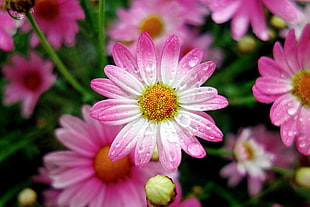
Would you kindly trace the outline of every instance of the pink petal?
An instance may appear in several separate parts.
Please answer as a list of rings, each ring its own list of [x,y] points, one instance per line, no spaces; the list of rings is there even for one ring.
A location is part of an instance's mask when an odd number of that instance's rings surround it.
[[[124,182],[119,184],[119,186],[116,186],[122,191],[115,195],[118,196],[120,196],[120,201],[121,199],[124,204],[119,207],[126,206],[125,204],[130,204],[130,206],[147,206],[146,201],[146,199],[143,199],[142,201],[141,197],[145,197],[144,193],[142,193],[143,191],[143,185],[140,185],[133,180],[129,180],[128,182]]]
[[[248,30],[249,24],[249,16],[248,12],[249,12],[247,7],[246,4],[242,4],[232,19],[231,24],[231,29],[232,37],[236,40],[238,41],[239,40],[243,37]]]
[[[176,76],[177,69],[178,67],[178,63],[180,51],[180,45],[178,37],[175,35],[171,35],[166,41],[161,52],[160,61],[160,72],[162,82],[169,85],[173,82]]]
[[[218,1],[210,0],[213,2],[211,3],[212,19],[217,23],[223,23],[227,21],[233,16],[240,6],[240,1],[221,0],[216,0]]]
[[[222,133],[216,126],[213,122],[205,118],[194,113],[182,110],[183,111],[179,111],[178,115],[175,118],[175,119],[179,125],[189,130],[191,134],[199,137],[206,140],[215,142],[222,141],[223,134]]]
[[[196,66],[201,62],[203,54],[203,52],[201,49],[197,48],[190,50],[185,56],[181,57],[183,58],[179,61],[178,69],[177,73],[179,77],[180,72],[183,75],[187,73],[188,71],[189,70]]]
[[[288,65],[287,64],[286,59],[283,48],[282,47],[280,43],[278,42],[276,42],[273,48],[273,54],[275,62],[280,65],[285,72],[287,74],[292,75],[292,71]]]
[[[216,65],[212,61],[208,61],[198,65],[189,71],[186,76],[175,84],[175,88],[176,87],[178,92],[182,92],[191,88],[198,87],[207,81],[208,79],[213,73],[215,69]]]
[[[290,30],[285,40],[284,47],[284,52],[287,64],[290,70],[294,73],[296,73],[302,69],[298,61],[297,44],[294,30]]]
[[[61,126],[67,130],[78,131],[78,133],[84,136],[88,136],[89,135],[87,127],[85,122],[80,119],[80,118],[70,115],[62,115],[59,121]]]
[[[89,205],[89,207],[94,207],[103,206],[105,197],[106,185],[101,185],[101,189],[100,190],[97,194],[96,198],[91,201]]]
[[[60,206],[70,206],[70,202],[73,196],[78,192],[80,188],[79,188],[82,183],[78,183],[78,184],[70,186],[61,191],[61,192],[57,200],[57,204]]]
[[[52,175],[54,174],[50,174],[51,179],[52,177],[53,183],[52,181],[52,186],[56,188],[65,188],[87,179],[93,176],[94,176],[95,172],[91,166],[91,168],[85,167],[77,167],[75,168],[68,168],[64,169],[60,172],[57,173],[59,174]]]
[[[307,136],[299,136],[296,141],[296,146],[299,152],[306,156],[309,156],[310,154],[310,139],[309,135]]]
[[[140,118],[125,125],[115,138],[110,148],[108,156],[112,161],[116,161],[122,158],[131,152],[136,145],[137,141],[140,137],[138,136],[140,132],[145,130],[147,120]]]
[[[169,171],[173,171],[173,172],[177,170],[180,164],[181,160],[181,149],[178,143],[178,138],[172,123],[169,121],[165,122],[161,122],[160,125],[159,132],[159,136],[157,140],[158,151],[159,155],[159,159],[163,167]]]
[[[296,125],[297,123],[295,119],[294,118],[290,118],[289,120],[281,124],[280,129],[281,139],[285,146],[291,146],[294,140],[297,133]]]
[[[220,171],[220,173],[221,177],[228,178],[228,186],[233,187],[239,184],[244,177],[243,175],[239,173],[235,162],[232,162],[222,168]]]
[[[198,199],[194,198],[188,198],[182,202],[180,206],[179,204],[179,207],[201,207],[201,204]]]
[[[211,87],[200,87],[198,88],[194,88],[190,89],[178,94],[179,96],[179,102],[183,104],[184,103],[188,104],[197,103],[208,100],[216,96],[218,92],[217,91],[215,88]]]
[[[262,91],[266,94],[275,95],[281,95],[287,93],[292,89],[292,85],[290,84],[289,80],[285,80],[279,79],[276,77],[275,78],[271,77],[261,77],[257,79],[255,85],[256,86],[258,90]]]
[[[309,39],[310,33],[310,24],[307,24],[304,28],[302,33],[300,37],[300,39],[298,45],[298,56],[301,68],[310,68],[310,59],[307,57],[309,56],[304,54],[310,54],[310,43]]]
[[[136,166],[140,167],[144,167],[150,160],[153,154],[154,149],[156,144],[157,128],[155,124],[151,122],[148,122],[144,128],[139,131],[136,147],[135,150],[135,162]]]
[[[137,96],[141,95],[141,94],[144,89],[144,87],[140,81],[130,73],[116,66],[111,65],[107,65],[104,70],[105,73],[114,83],[125,91],[129,93]]]
[[[112,51],[113,59],[116,65],[117,66],[127,71],[132,74],[135,74],[137,71],[137,63],[135,59],[127,47],[120,43],[115,43]]]
[[[291,76],[290,73],[287,69],[288,68],[283,68],[279,63],[270,58],[266,57],[261,57],[258,62],[258,68],[261,75],[265,77],[269,77],[288,80],[290,77]]]
[[[279,96],[280,95],[274,96],[276,95],[268,94],[264,93],[264,91],[260,91],[264,89],[259,90],[261,89],[258,89],[256,85],[257,84],[255,84],[252,89],[253,94],[256,100],[260,101],[258,102],[267,103],[271,103],[275,101]]]
[[[265,6],[274,14],[278,16],[287,21],[292,21],[297,19],[297,5],[292,2],[293,1],[285,0],[271,0],[273,1],[267,0],[262,0]]]
[[[269,39],[269,36],[266,23],[266,19],[264,15],[264,9],[261,1],[250,1],[248,4],[251,2],[251,7],[247,8],[250,9],[250,19],[253,30],[257,37],[261,38],[260,39],[265,41]]]
[[[109,98],[116,98],[129,97],[129,95],[124,91],[116,85],[110,80],[108,79],[99,78],[91,80],[91,88],[98,93]]]
[[[204,101],[195,103],[187,104],[182,104],[181,106],[186,109],[196,111],[207,111],[220,109],[226,107],[228,104],[228,102],[226,98],[222,96],[218,95],[214,97]]]
[[[261,178],[252,177],[254,176],[249,176],[248,179],[248,186],[249,194],[252,196],[254,196],[260,193],[262,189],[263,180],[259,179]]]
[[[137,44],[137,61],[139,70],[142,78],[144,82],[148,85],[154,84],[156,82],[157,78],[157,59],[155,46],[153,41],[150,36],[146,33],[142,33],[139,38]]]
[[[91,159],[87,158],[76,152],[72,151],[59,151],[51,153],[50,153],[45,156],[44,159],[44,161],[48,167],[49,165],[53,166],[70,167],[87,166],[92,167],[92,163],[93,164]]]
[[[21,105],[22,110],[22,114],[25,118],[29,118],[32,114],[34,110],[34,109],[37,104],[39,97],[35,95],[31,96],[32,95],[25,97],[22,103],[22,107]]]
[[[6,52],[8,52],[14,49],[14,44],[13,37],[2,29],[0,29],[0,49]]]

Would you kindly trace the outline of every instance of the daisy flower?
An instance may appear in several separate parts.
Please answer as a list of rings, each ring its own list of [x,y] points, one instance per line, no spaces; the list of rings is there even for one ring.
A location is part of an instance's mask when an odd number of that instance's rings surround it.
[[[264,6],[272,13],[278,16],[287,21],[292,21],[297,19],[298,8],[296,4],[291,0],[216,0],[218,1],[210,0],[202,0],[204,4],[208,6],[211,11],[213,21],[219,24],[226,22],[231,20],[231,29],[232,37],[236,40],[240,40],[247,32],[250,23],[254,33],[260,39],[265,41],[269,39],[266,21],[265,17]]]
[[[258,194],[261,190],[263,182],[267,180],[267,175],[265,171],[271,169],[274,156],[272,153],[266,151],[263,144],[259,143],[256,139],[257,134],[253,130],[249,128],[244,128],[241,132],[237,137],[231,136],[227,137],[227,142],[225,148],[233,151],[233,157],[229,158],[234,160],[220,170],[220,175],[225,178],[228,178],[228,186],[233,187],[240,183],[243,178],[247,177],[248,181],[248,186],[249,194],[253,196]],[[264,138],[268,139],[271,137],[266,137]]]
[[[46,35],[49,42],[55,49],[59,49],[64,43],[67,46],[73,46],[75,43],[75,36],[78,32],[79,28],[77,21],[85,18],[83,10],[79,4],[79,1],[75,0],[36,0],[35,3],[33,15],[43,33]],[[32,47],[36,47],[39,43],[38,37],[33,33],[31,36],[30,43]],[[31,30],[30,24],[23,24],[22,31],[27,32]]]
[[[283,143],[287,146],[293,145],[292,144],[295,139],[297,148],[303,155],[310,155],[310,131],[308,127],[310,126],[310,41],[309,37],[310,33],[310,25],[307,25],[304,29],[298,42],[296,40],[294,30],[291,30],[285,40],[284,47],[283,49],[278,41],[274,46],[273,51],[274,59],[267,57],[261,57],[258,62],[258,67],[259,71],[262,76],[257,79],[255,84],[253,87],[253,93],[255,98],[262,103],[273,103],[270,112],[270,117],[273,124],[280,127],[281,136]]]
[[[177,34],[182,40],[185,35],[184,27],[185,25],[184,7],[175,1],[157,0],[150,0],[146,1],[142,0],[136,0],[132,2],[131,7],[127,10],[123,9],[119,9],[117,12],[118,20],[112,23],[109,28],[107,33],[111,40],[108,44],[107,52],[111,54],[113,46],[115,42],[121,42],[127,45],[134,52],[138,35],[144,32],[148,32],[153,39],[155,43],[157,48],[161,48],[163,44],[167,37],[173,34]]]
[[[184,9],[183,15],[187,24],[192,25],[199,26],[203,24],[205,20],[205,17],[209,14],[209,10],[202,5],[201,0],[177,0],[177,1]]]
[[[91,109],[91,116],[103,123],[114,125],[125,124],[124,128],[119,132],[112,144],[108,156],[114,161],[119,160],[133,150],[135,151],[135,164],[140,167],[148,163],[152,156],[155,145],[158,149],[159,160],[166,169],[175,171],[181,162],[181,149],[192,156],[201,158],[205,156],[205,151],[195,136],[210,141],[221,141],[223,135],[209,115],[202,111],[214,110],[226,107],[228,103],[225,97],[218,95],[216,88],[200,86],[211,76],[215,69],[215,64],[211,61],[200,64],[202,56],[202,51],[194,48],[179,61],[180,44],[177,35],[171,35],[165,43],[159,57],[157,55],[154,43],[148,33],[142,33],[137,42],[137,58],[132,55],[127,47],[120,43],[116,43],[113,49],[113,56],[116,66],[108,65],[103,69],[108,79],[99,78],[91,81],[91,87],[100,94],[109,98],[96,103]]]
[[[27,59],[22,56],[18,54],[14,54],[11,58],[11,65],[5,65],[2,70],[5,78],[10,82],[4,89],[4,104],[9,105],[13,104],[19,101],[23,102],[22,103],[22,114],[25,118],[29,118],[31,116],[40,96],[52,86],[56,80],[56,76],[52,74],[53,67],[54,67],[52,62],[48,60],[45,61],[39,56],[33,52],[30,55],[29,59]]]
[[[84,105],[82,109],[83,120],[70,115],[63,115],[60,119],[61,128],[55,130],[55,134],[59,141],[70,150],[64,151],[51,152],[44,157],[45,166],[49,169],[49,176],[52,181],[52,186],[56,189],[61,190],[57,200],[58,206],[111,206],[115,207],[132,206],[146,206],[146,196],[144,190],[144,185],[147,179],[157,174],[165,173],[165,171],[158,162],[151,162],[143,168],[138,168],[133,165],[134,154],[132,153],[113,163],[108,157],[108,153],[111,144],[122,126],[110,126],[104,125],[89,116],[90,106]]]
[[[6,10],[2,10],[0,9],[0,49],[4,51],[10,51],[14,49],[14,43],[13,34],[15,34],[17,28],[16,21],[16,20],[11,17]],[[0,8],[2,7],[1,1],[0,3]]]

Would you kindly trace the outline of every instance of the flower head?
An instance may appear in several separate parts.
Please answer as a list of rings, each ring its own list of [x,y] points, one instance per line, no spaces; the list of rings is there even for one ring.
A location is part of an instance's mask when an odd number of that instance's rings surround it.
[[[84,13],[78,1],[74,0],[36,0],[33,13],[34,17],[43,33],[46,35],[49,42],[55,49],[59,49],[64,43],[67,46],[73,46],[75,43],[75,36],[79,29],[77,21],[83,19],[84,19]],[[39,40],[37,36],[33,33],[31,37],[30,44],[34,47],[39,44]],[[31,29],[29,24],[25,24],[22,28],[24,32],[25,31],[30,31]]]
[[[112,144],[108,156],[114,161],[122,158],[133,150],[135,151],[135,165],[142,166],[148,163],[156,145],[158,149],[159,160],[165,168],[174,171],[179,166],[181,159],[181,149],[192,156],[201,158],[205,156],[205,151],[195,136],[210,141],[221,141],[223,134],[216,126],[212,118],[203,111],[220,109],[229,105],[225,97],[218,95],[216,88],[200,86],[211,76],[215,69],[215,65],[212,61],[201,63],[202,51],[194,48],[179,61],[180,46],[177,35],[171,35],[165,43],[159,57],[158,56],[153,41],[147,33],[141,33],[137,43],[137,55],[136,59],[124,45],[116,43],[113,49],[113,56],[116,66],[108,65],[103,69],[109,79],[98,78],[91,81],[91,87],[97,92],[109,98],[96,103],[91,109],[91,116],[103,123],[115,125],[125,124],[124,128],[119,132]]]
[[[166,171],[161,167],[159,163],[150,163],[143,168],[138,168],[133,165],[134,154],[132,153],[113,163],[108,157],[109,147],[122,126],[111,126],[103,125],[89,116],[89,106],[83,106],[82,111],[84,121],[78,118],[70,115],[63,115],[60,119],[60,123],[62,127],[55,131],[56,137],[70,150],[64,151],[51,152],[44,157],[44,162],[49,171],[49,176],[52,181],[52,186],[57,189],[61,190],[57,202],[59,206],[111,206],[115,207],[130,206],[146,206],[146,196],[144,190],[144,185],[147,179],[158,173],[165,173]]]
[[[33,52],[32,52],[29,59],[27,59],[18,54],[13,55],[11,59],[11,65],[5,65],[2,70],[6,79],[10,82],[5,88],[4,95],[4,102],[7,106],[15,103],[22,100],[22,115],[26,118],[30,117],[38,101],[39,97],[53,85],[56,80],[56,76],[52,74],[53,64],[49,61],[44,61],[43,59]]]
[[[282,141],[287,146],[293,145],[292,144],[295,139],[297,148],[301,154],[310,155],[310,129],[309,131],[310,120],[310,41],[309,37],[310,33],[310,25],[308,25],[304,28],[299,41],[296,41],[294,30],[290,31],[284,43],[284,47],[283,49],[278,41],[273,48],[274,59],[266,57],[261,57],[258,62],[258,68],[262,77],[258,78],[253,88],[253,94],[258,101],[265,103],[273,103],[270,113],[270,117],[273,124],[280,127]]]
[[[255,195],[260,192],[263,183],[267,178],[266,170],[271,169],[273,160],[275,155],[266,151],[264,145],[256,140],[256,136],[260,134],[254,132],[258,132],[248,128],[244,128],[241,132],[237,137],[231,136],[227,138],[227,143],[225,148],[229,150],[233,150],[233,157],[229,158],[234,160],[222,169],[220,173],[222,177],[229,178],[228,185],[232,187],[238,184],[243,178],[248,177],[248,187],[250,195]],[[270,137],[266,137],[266,139],[270,139]]]
[[[264,7],[265,7],[274,14],[284,19],[284,20],[291,21],[297,18],[297,13],[298,8],[295,3],[291,0],[229,0],[202,0],[209,8],[211,11],[212,19],[217,23],[223,23],[231,20],[231,29],[232,37],[236,40],[240,40],[246,33],[250,23],[256,36],[262,40],[268,40],[269,38],[265,16]]]

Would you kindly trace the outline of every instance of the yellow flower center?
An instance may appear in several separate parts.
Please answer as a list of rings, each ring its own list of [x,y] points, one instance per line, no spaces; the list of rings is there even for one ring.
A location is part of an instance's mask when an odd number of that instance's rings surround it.
[[[52,20],[56,18],[59,14],[59,10],[60,10],[58,2],[55,0],[36,0],[35,5],[35,9],[34,7],[35,13],[36,15],[40,16],[40,17],[48,20]]]
[[[164,25],[162,20],[160,17],[156,16],[150,16],[146,18],[142,21],[142,22],[139,27],[139,33],[146,32],[153,38],[155,38],[161,35],[164,29]]]
[[[177,113],[179,106],[179,104],[177,100],[177,96],[175,90],[169,86],[162,83],[157,83],[147,87],[140,97],[138,99],[138,103],[141,108],[141,111],[144,117],[148,119],[156,122],[161,121],[172,119]]]
[[[117,161],[113,162],[109,159],[108,154],[110,147],[111,146],[104,146],[106,147],[102,147],[96,155],[94,159],[94,167],[97,177],[101,179],[103,182],[108,183],[114,183],[119,181],[125,178],[130,174],[131,168],[131,162],[129,156],[127,156]]]
[[[251,160],[254,158],[254,149],[247,142],[243,142],[243,143],[236,145],[236,147],[234,151],[235,159],[238,161],[242,162],[246,161]]]
[[[295,75],[292,79],[293,85],[293,90],[291,91],[293,95],[295,95],[299,100],[303,106],[305,106],[310,107],[310,71],[308,70],[303,70],[296,74]]]

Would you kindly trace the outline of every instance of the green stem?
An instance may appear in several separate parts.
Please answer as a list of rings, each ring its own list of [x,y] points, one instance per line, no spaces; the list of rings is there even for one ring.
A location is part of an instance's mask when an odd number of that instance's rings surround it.
[[[279,167],[274,166],[273,168],[272,166],[272,170],[277,173],[281,174],[281,175],[289,177],[293,177],[294,175],[294,171],[286,169]]]
[[[231,151],[220,149],[212,148],[208,148],[206,149],[207,153],[207,154],[221,157],[229,155],[231,155],[234,153]]]
[[[100,68],[102,68],[106,65],[107,61],[105,51],[105,30],[104,26],[105,16],[105,0],[99,0],[99,5],[98,28],[98,32],[99,50]]]
[[[32,14],[28,11],[26,15],[27,18],[35,33],[36,33],[40,40],[42,45],[51,58],[55,64],[59,71],[65,78],[73,87],[74,88],[83,95],[87,97],[88,93],[73,77],[69,72],[65,65],[63,63],[60,59],[55,51],[51,46],[46,38],[40,29],[34,18]]]

